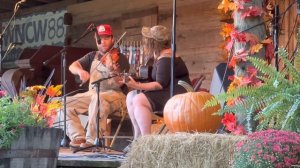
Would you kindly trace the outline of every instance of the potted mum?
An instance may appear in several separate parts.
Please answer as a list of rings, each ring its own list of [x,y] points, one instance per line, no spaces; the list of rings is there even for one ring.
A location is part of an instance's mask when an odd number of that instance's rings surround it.
[[[233,168],[240,168],[255,167],[259,168],[276,167],[289,167],[300,164],[300,135],[294,132],[285,131],[279,130],[273,130],[269,130],[256,132],[248,135],[248,139],[238,142],[235,150]]]
[[[9,167],[22,167],[25,165],[29,165],[41,167],[56,167],[56,161],[58,156],[58,152],[62,131],[61,129],[51,128],[55,119],[57,110],[61,108],[61,102],[53,97],[61,95],[61,90],[62,85],[56,86],[36,86],[28,87],[19,94],[11,94],[13,90],[8,88],[7,86],[6,91],[0,91],[0,166]]]

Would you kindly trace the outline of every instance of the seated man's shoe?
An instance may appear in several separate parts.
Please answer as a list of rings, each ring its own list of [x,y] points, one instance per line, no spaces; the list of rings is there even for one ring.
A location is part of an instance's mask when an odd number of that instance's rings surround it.
[[[80,148],[84,148],[89,147],[94,145],[94,144],[89,142],[85,142],[80,144]]]
[[[80,148],[85,150],[83,150],[81,151],[90,152],[94,150],[93,147],[90,146],[94,146],[94,144],[87,141],[88,142],[82,143],[80,144]],[[88,149],[83,149],[86,148]]]
[[[71,148],[79,148],[81,144],[86,142],[87,141],[83,138],[75,138],[75,139],[71,141],[69,145],[70,145]]]

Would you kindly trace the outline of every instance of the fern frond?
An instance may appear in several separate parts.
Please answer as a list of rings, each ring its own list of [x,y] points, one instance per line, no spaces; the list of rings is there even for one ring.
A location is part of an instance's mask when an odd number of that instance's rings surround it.
[[[287,114],[284,121],[283,121],[281,129],[282,129],[286,128],[287,124],[290,120],[292,116],[295,116],[296,109],[297,111],[299,108],[300,102],[300,98],[298,98],[293,104],[287,113]]]
[[[221,102],[225,102],[232,99],[235,99],[241,96],[252,95],[254,94],[253,91],[255,87],[256,86],[242,86],[244,87],[237,88],[237,89],[230,92],[224,93],[220,93],[222,94],[217,95],[209,100],[205,103],[204,108],[211,107],[212,107],[220,103]]]
[[[288,73],[288,75],[290,75],[294,81],[295,83],[299,83],[300,81],[300,75],[290,61],[287,57],[288,55],[287,51],[285,49],[281,48],[280,50],[279,48],[279,55],[282,60],[286,66]]]
[[[222,104],[219,102],[223,101],[219,99],[214,96],[215,97],[213,97],[207,101],[206,102],[203,108],[204,109],[208,108],[209,107],[213,107],[219,104]],[[220,96],[221,96],[221,94],[217,95]],[[223,94],[225,94],[224,92]]]
[[[266,116],[270,116],[273,114],[271,113],[275,111],[274,109],[278,108],[281,104],[282,106],[282,102],[281,101],[277,101],[279,102],[276,102],[272,104],[267,106],[260,111],[254,118],[256,120],[260,120],[258,119],[264,118],[265,121],[266,120],[268,119],[265,119]]]
[[[295,56],[294,62],[294,66],[298,73],[300,73],[300,54],[299,45],[298,43],[297,50]],[[297,41],[300,42],[300,29],[298,29],[297,37]]]
[[[267,64],[265,60],[259,58],[253,57],[247,57],[247,58],[253,65],[258,70],[264,74],[270,76],[272,78],[279,78],[279,80],[285,79],[285,76],[279,72],[272,66]]]

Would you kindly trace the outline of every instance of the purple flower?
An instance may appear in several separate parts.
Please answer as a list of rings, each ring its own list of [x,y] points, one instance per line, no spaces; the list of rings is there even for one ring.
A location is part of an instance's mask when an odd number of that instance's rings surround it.
[[[267,165],[271,167],[279,167],[277,168],[285,167],[289,167],[292,165],[299,164],[300,156],[300,134],[293,132],[278,130],[268,130],[256,132],[249,134],[247,139],[242,141],[237,144],[234,155],[234,167],[239,167],[244,166],[255,167],[258,165]]]
[[[273,148],[272,148],[274,152],[282,152],[282,150],[279,144],[277,144],[273,145]]]

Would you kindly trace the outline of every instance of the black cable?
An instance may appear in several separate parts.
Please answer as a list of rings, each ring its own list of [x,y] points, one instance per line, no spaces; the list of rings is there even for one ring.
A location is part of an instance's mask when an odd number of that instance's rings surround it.
[[[233,47],[232,47],[229,53],[229,55],[227,61],[226,67],[223,75],[221,86],[219,90],[219,93],[221,93],[222,86],[223,86],[226,74],[228,70],[228,65],[232,58],[233,58],[232,54],[233,56]],[[235,42],[235,41],[234,39],[233,42],[233,46]],[[225,91],[226,93],[226,90]]]
[[[291,63],[294,61],[296,52],[297,52],[299,43],[297,40],[296,46],[291,56]]]
[[[295,53],[297,52],[299,43],[297,40],[296,46],[291,56],[290,64],[291,62],[292,64],[295,58]],[[284,66],[284,68],[282,68],[282,70],[280,72],[284,71],[287,67],[288,66]]]
[[[295,32],[295,29],[297,25],[298,15],[299,14],[296,14],[296,18],[294,24],[291,34],[289,36],[287,43],[285,47],[286,50],[287,48],[287,47],[289,44],[292,36]]]

